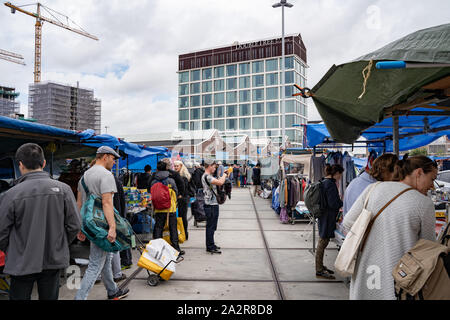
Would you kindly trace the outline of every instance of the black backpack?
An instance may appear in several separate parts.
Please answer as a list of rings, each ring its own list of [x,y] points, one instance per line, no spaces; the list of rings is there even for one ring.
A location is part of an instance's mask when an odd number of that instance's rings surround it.
[[[204,178],[204,179],[207,184],[213,193],[216,198],[219,205],[225,203],[227,195],[226,194],[224,189],[224,185],[220,186],[216,186],[217,191],[217,195],[216,193],[211,185],[206,178],[206,174]]]

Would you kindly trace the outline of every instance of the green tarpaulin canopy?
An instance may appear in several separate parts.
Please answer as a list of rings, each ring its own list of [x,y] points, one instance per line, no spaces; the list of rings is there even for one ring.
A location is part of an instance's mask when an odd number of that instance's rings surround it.
[[[450,67],[413,68],[397,69],[376,69],[375,64],[379,61],[399,60],[407,62],[433,63],[450,64],[450,23],[415,32],[389,44],[380,49],[359,58],[352,62],[337,66],[333,65],[330,69],[311,91],[314,102],[329,132],[335,141],[345,143],[352,143],[360,136],[362,131],[381,121],[387,116],[392,115],[394,110],[406,110],[414,104],[418,106],[436,102],[439,107],[441,102],[448,107],[448,102],[442,102],[449,97],[448,89],[450,85]]]

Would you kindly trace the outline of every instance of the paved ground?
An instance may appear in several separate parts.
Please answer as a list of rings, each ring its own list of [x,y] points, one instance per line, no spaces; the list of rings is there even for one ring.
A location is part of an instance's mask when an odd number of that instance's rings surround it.
[[[220,218],[215,237],[216,242],[222,249],[222,255],[211,255],[205,251],[205,226],[193,227],[193,219],[190,219],[189,240],[181,246],[186,251],[185,260],[177,266],[176,272],[169,281],[161,282],[157,287],[151,287],[146,283],[147,274],[144,270],[129,284],[130,292],[128,299],[150,300],[155,299],[209,300],[224,299],[238,300],[245,299],[270,300],[283,299],[295,300],[300,299],[348,299],[348,288],[339,277],[334,281],[319,280],[315,278],[314,265],[314,257],[311,252],[312,244],[312,227],[305,222],[299,222],[295,224],[281,224],[278,216],[270,207],[270,201],[258,197],[253,200],[247,188],[233,190],[232,199],[220,208]],[[96,284],[89,297],[90,300],[102,300],[107,297],[103,284]],[[325,265],[332,268],[338,251],[334,244],[330,244],[325,256]],[[73,299],[76,292],[63,285],[60,291],[60,299]],[[136,265],[140,253],[133,249],[134,261]],[[124,271],[128,277],[137,267]]]

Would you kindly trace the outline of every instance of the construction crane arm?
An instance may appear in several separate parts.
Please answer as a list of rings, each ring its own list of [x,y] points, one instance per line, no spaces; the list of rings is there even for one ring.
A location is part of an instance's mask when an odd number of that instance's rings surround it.
[[[16,6],[9,2],[4,2],[5,6],[9,7],[13,10],[16,10],[23,13],[46,22],[56,25],[63,28],[79,34],[90,38],[95,40],[99,40],[98,38],[84,31],[77,29],[71,27],[58,21],[33,13]]]
[[[0,59],[1,59],[15,63],[23,65],[26,65],[23,61],[11,58],[11,57],[0,55]]]

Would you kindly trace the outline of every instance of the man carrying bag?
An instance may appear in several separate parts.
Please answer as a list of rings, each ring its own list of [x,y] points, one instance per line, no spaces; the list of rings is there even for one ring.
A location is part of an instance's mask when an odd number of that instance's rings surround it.
[[[102,209],[109,227],[108,231],[107,238],[110,243],[114,243],[116,239],[116,223],[114,215],[113,196],[117,191],[116,183],[111,171],[115,162],[120,156],[111,147],[103,146],[97,149],[96,164],[86,171],[78,187],[78,194],[77,201],[80,211],[83,205],[88,199],[89,194],[85,190],[101,199]],[[78,291],[75,298],[77,300],[86,300],[90,291],[94,285],[97,278],[102,272],[102,279],[108,294],[108,299],[112,300],[124,298],[128,293],[130,289],[119,289],[113,279],[111,259],[112,261],[113,252],[108,252],[101,248],[91,241],[90,248],[89,264],[87,269],[81,282],[81,287]],[[79,241],[85,241],[86,237],[81,231],[78,236]]]

